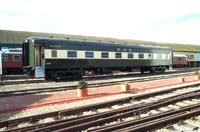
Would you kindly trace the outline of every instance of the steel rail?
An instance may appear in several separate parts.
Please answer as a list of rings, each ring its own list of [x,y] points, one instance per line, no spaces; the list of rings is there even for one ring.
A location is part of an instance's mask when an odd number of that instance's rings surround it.
[[[194,93],[189,95],[185,95],[182,97],[178,96],[171,99],[165,99],[161,102],[159,101],[151,103],[148,103],[139,108],[134,109],[136,108],[134,106],[126,108],[120,109],[115,110],[102,113],[95,115],[91,115],[93,116],[78,118],[80,119],[70,121],[66,120],[66,122],[58,123],[56,121],[54,125],[52,125],[47,126],[40,128],[36,128],[33,130],[27,130],[30,131],[44,131],[42,132],[49,131],[79,131],[84,130],[90,127],[98,125],[102,125],[108,122],[111,122],[121,118],[125,118],[134,115],[132,114],[137,115],[150,110],[161,107],[165,105],[169,105],[169,104],[184,100],[194,98],[198,98],[200,95],[200,93]]]
[[[100,103],[93,105],[88,105],[76,108],[69,109],[60,111],[52,112],[38,115],[25,117],[23,118],[15,119],[11,120],[3,121],[0,122],[0,127],[12,127],[16,126],[21,123],[26,122],[36,122],[42,119],[48,118],[51,117],[58,118],[69,115],[79,113],[86,111],[98,109],[108,107],[106,106],[110,107],[113,105],[125,103],[131,102],[129,101],[133,100],[138,100],[147,98],[153,96],[164,94],[175,91],[176,90],[182,88],[187,88],[185,87],[179,87],[172,89],[168,89],[160,91],[152,92],[153,93],[148,93],[140,95],[133,96],[131,97],[127,97],[125,98],[112,101],[104,102],[105,103]],[[189,92],[182,94],[181,94],[178,96],[189,94],[189,93],[200,92],[200,90],[196,90],[194,91]],[[176,97],[176,96],[177,95],[173,96],[170,98]],[[141,104],[137,105],[140,106]],[[135,107],[137,106],[136,104]],[[39,127],[38,125],[37,127]],[[47,124],[48,126],[48,123]]]
[[[146,111],[147,111],[161,107],[165,105],[169,105],[169,104],[173,103],[187,99],[194,98],[198,98],[200,94],[199,92],[198,94],[194,94],[182,97],[174,98],[176,99],[167,100],[163,102],[159,102],[147,105],[145,107],[134,110],[132,110],[122,111],[111,116],[105,116],[98,118],[97,118],[93,120],[88,120],[80,122],[80,121],[77,122],[75,121],[58,124],[56,124],[53,126],[51,126],[45,127],[41,129],[37,129],[37,131],[43,131],[43,132],[47,130],[52,131],[60,132],[67,131],[80,131],[85,130],[91,127],[96,126],[102,125],[106,123],[111,122],[134,115],[138,115]],[[73,125],[76,124],[78,125]],[[31,132],[33,132],[32,130]]]
[[[36,83],[41,82],[39,83],[48,82],[47,80],[41,79],[34,79],[34,77],[31,77],[26,76],[22,77],[17,77],[15,78],[19,80],[15,80],[12,78],[11,80],[7,80],[11,77],[8,77],[8,79],[5,77],[4,81],[0,82],[0,85],[8,85],[23,84]],[[95,76],[86,76],[82,77],[85,79],[92,80],[96,79],[95,80],[103,78],[113,78],[128,77],[133,75],[137,77],[140,77],[149,76],[153,74],[146,74],[131,73],[127,73],[127,74],[110,75],[110,74]],[[162,75],[174,73],[181,73],[190,72],[194,70],[195,69],[188,69],[190,70],[182,71],[173,71],[162,73],[156,74],[156,73],[154,74],[153,75]],[[64,80],[58,80],[56,81],[61,81],[61,82]],[[70,80],[72,80],[71,78]]]
[[[95,129],[87,130],[89,132],[100,132],[117,131],[125,131],[125,129],[131,129],[127,127],[133,127],[137,125],[138,126],[143,123],[158,119],[159,119],[160,122],[161,118],[175,114],[180,113],[187,111],[191,111],[189,110],[200,108],[200,103],[197,104],[191,105],[190,106],[186,106],[180,109],[176,110],[171,110],[164,112],[152,115],[147,116],[147,117],[140,118],[133,120],[125,122],[120,122],[122,123],[115,124],[108,126],[103,126]]]
[[[181,109],[179,113],[179,111],[173,112],[170,113],[172,114],[169,114],[165,116],[166,115],[159,117],[161,118],[155,118],[151,120],[144,122],[139,123],[141,124],[134,125],[123,129],[119,129],[114,132],[131,132],[146,131],[150,131],[161,128],[170,124],[173,124],[182,120],[185,120],[195,116],[200,115],[200,105],[197,107],[196,107],[184,110]]]
[[[0,92],[0,97],[19,96],[24,95],[28,95],[41,93],[46,92],[52,92],[68,90],[72,90],[77,88],[77,85],[72,85],[70,86],[66,86],[52,87],[42,88],[32,89],[20,90],[16,90]],[[118,85],[124,82],[130,83],[141,82],[155,80],[165,79],[174,77],[181,76],[191,75],[191,73],[184,73],[186,74],[178,75],[166,75],[157,77],[157,76],[141,78],[131,79],[115,81],[106,82],[94,83],[90,83],[88,84],[88,88],[99,87],[105,86]]]

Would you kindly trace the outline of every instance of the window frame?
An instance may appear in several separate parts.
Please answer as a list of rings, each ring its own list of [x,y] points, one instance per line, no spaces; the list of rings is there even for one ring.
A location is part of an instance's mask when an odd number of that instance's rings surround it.
[[[130,53],[129,51],[128,55],[128,59],[133,59],[134,57],[134,53]],[[131,58],[130,56],[131,54]]]
[[[7,62],[8,60],[8,55],[6,54],[2,54],[2,60],[2,62]],[[3,59],[3,58],[7,58],[5,59]]]
[[[67,57],[70,58],[77,58],[77,51],[67,51]]]
[[[53,58],[57,58],[58,54],[57,56],[57,50],[52,50],[51,53],[51,57]],[[54,57],[54,55],[55,55],[55,56]]]
[[[20,61],[20,55],[16,54],[13,54],[12,57],[12,61]],[[19,57],[19,60],[16,60],[14,59],[16,55],[17,56]]]
[[[117,59],[121,59],[122,57],[122,53],[120,52],[116,52],[115,55],[116,60]]]
[[[109,58],[109,52],[101,52],[101,58],[105,59]],[[106,54],[106,55],[105,56],[105,54]]]
[[[85,58],[94,58],[94,52],[92,51],[85,51]]]
[[[144,59],[144,53],[139,53],[138,56],[139,59]]]

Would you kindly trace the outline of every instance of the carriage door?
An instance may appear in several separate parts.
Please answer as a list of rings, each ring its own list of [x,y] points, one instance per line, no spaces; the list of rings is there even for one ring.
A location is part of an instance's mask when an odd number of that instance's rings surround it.
[[[35,76],[36,78],[41,77],[45,77],[45,66],[44,51],[44,46],[40,44],[36,44],[35,47]]]

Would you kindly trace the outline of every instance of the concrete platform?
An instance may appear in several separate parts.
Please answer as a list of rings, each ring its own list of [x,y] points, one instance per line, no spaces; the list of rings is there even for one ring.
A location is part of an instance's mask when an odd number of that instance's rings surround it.
[[[88,91],[88,96],[84,97],[77,97],[77,91],[75,90],[71,90],[60,92],[46,93],[34,95],[22,96],[17,96],[0,98],[0,114],[17,111],[28,109],[36,108],[51,105],[60,104],[72,102],[79,101],[96,98],[99,98],[123,93],[120,88],[120,85],[112,85],[114,86],[109,86],[98,88],[89,88]],[[165,79],[153,81],[134,83],[130,84],[131,86],[131,90],[127,92],[138,93],[150,90],[160,90],[168,88],[173,88],[173,87],[190,85],[195,84],[200,84],[200,80],[194,80],[194,79],[193,75],[189,77],[185,77],[185,82],[183,83],[178,83],[177,78]]]

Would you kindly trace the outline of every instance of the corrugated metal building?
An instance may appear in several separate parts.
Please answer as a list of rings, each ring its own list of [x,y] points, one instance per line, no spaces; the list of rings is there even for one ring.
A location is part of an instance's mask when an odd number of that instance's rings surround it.
[[[79,39],[83,39],[95,41],[110,42],[123,43],[138,44],[157,45],[166,46],[171,47],[174,52],[178,54],[188,55],[189,66],[200,66],[200,47],[199,45],[185,44],[168,43],[158,42],[153,42],[137,40],[123,39],[108,38],[98,37],[85,36],[77,35],[56,34],[50,33],[29,32],[23,31],[16,31],[4,30],[0,30],[0,47],[16,48],[21,47],[22,42],[27,38],[33,36],[45,37],[62,38]]]

